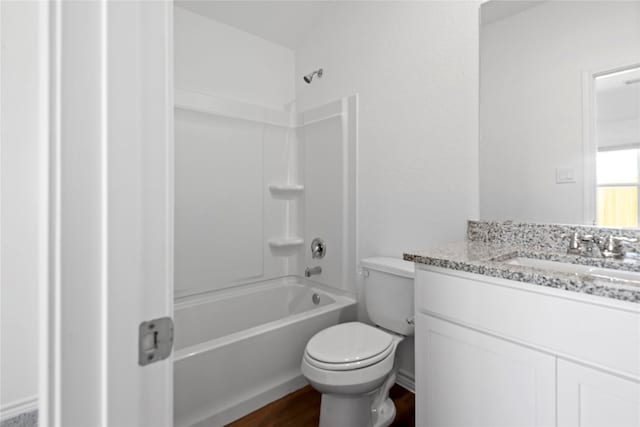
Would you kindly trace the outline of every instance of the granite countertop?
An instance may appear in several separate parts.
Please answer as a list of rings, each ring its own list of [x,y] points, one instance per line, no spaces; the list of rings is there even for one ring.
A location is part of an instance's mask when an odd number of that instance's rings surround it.
[[[608,280],[604,278],[597,278],[587,274],[564,273],[545,269],[513,265],[501,262],[516,257],[522,257],[578,264],[611,269],[640,272],[640,260],[633,259],[619,260],[600,258],[591,258],[574,255],[568,255],[559,251],[534,249],[524,246],[505,243],[468,240],[443,245],[430,249],[404,253],[404,259],[421,264],[478,274],[570,291],[583,293],[637,303],[640,303],[640,285],[618,280]]]

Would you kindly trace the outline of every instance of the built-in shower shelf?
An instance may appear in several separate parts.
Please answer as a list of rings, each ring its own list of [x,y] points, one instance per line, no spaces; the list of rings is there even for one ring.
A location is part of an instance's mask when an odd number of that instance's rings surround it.
[[[279,237],[275,238],[268,239],[268,243],[271,248],[278,249],[287,249],[294,248],[300,246],[304,244],[304,239],[300,237]]]
[[[300,184],[270,184],[269,189],[273,196],[283,198],[293,198],[298,196],[304,192],[304,186]]]

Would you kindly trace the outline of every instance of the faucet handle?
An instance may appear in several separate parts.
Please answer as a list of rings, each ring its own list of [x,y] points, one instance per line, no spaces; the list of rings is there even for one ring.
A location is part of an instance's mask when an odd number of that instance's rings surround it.
[[[604,240],[603,248],[604,250],[613,252],[614,251],[616,246],[616,242],[614,236],[612,235],[608,235]]]
[[[619,258],[625,256],[625,252],[623,248],[624,244],[639,242],[637,238],[631,238],[620,236],[609,235],[604,239],[603,250],[603,255],[606,257],[614,257]]]
[[[325,256],[326,252],[326,245],[324,241],[320,238],[314,238],[311,244],[311,248],[312,258],[315,259],[321,259]]]
[[[567,252],[567,253],[572,254],[579,254],[580,252],[580,239],[581,241],[580,235],[577,233],[579,232],[575,232],[568,236],[570,239],[569,246]],[[567,237],[567,235],[563,233],[562,237]]]
[[[636,243],[639,241],[638,238],[632,238],[620,236],[611,236],[613,235],[610,236],[615,242],[620,243]]]
[[[638,238],[632,238],[620,236],[608,235],[605,240],[605,247],[610,250],[612,250],[616,247],[619,247],[626,243],[634,243],[638,242]]]

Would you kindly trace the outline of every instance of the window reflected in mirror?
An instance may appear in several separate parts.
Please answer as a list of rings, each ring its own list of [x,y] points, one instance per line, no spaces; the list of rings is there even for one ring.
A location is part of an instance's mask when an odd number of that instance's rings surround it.
[[[635,67],[620,71],[604,74],[595,78],[595,126],[598,151],[596,155],[597,215],[597,224],[603,226],[638,227],[638,203],[640,164],[640,68]]]
[[[621,150],[599,151],[596,158],[597,170],[597,224],[602,226],[638,227],[638,189],[639,185],[638,176],[640,153],[640,149],[619,149]]]

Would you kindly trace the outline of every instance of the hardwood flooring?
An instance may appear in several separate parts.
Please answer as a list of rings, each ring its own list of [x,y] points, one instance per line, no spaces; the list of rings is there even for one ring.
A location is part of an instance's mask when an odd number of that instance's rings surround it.
[[[226,427],[317,427],[319,419],[321,395],[310,386],[306,386],[249,414],[242,418],[231,423]],[[390,395],[396,407],[396,417],[391,427],[415,427],[415,401],[413,393],[396,384],[391,388]],[[352,426],[335,426],[339,427],[354,427]]]

